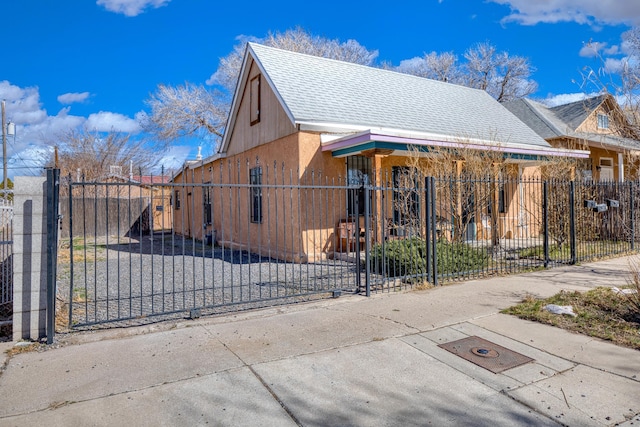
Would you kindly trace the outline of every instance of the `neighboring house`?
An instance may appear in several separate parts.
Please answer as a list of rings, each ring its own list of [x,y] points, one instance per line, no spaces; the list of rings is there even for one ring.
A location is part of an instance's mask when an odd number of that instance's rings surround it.
[[[101,230],[88,230],[98,235],[106,229],[110,235],[130,235],[134,236],[140,233],[147,233],[151,231],[171,230],[173,218],[171,202],[172,189],[170,185],[171,176],[135,175],[124,176],[121,168],[112,166],[109,174],[94,182],[88,181],[84,184],[80,184],[80,180],[73,184],[74,212],[74,218],[95,218],[96,225]],[[87,232],[85,223],[86,219],[74,221],[74,235]],[[63,217],[68,215],[68,199],[63,194],[61,204]],[[63,221],[62,237],[69,237],[68,223]],[[149,221],[150,216],[154,221]]]
[[[539,102],[528,99],[520,99],[505,103],[503,105],[530,127],[541,137],[554,147],[579,148],[590,151],[590,157],[582,161],[578,171],[582,178],[600,181],[622,181],[630,177],[637,178],[637,155],[640,151],[640,141],[625,136],[632,134],[626,122],[627,118],[613,96],[608,94],[554,107],[548,107]]]
[[[339,182],[358,183],[366,176],[370,183],[381,183],[381,171],[405,166],[411,147],[417,147],[428,154],[429,147],[468,147],[501,152],[509,160],[515,175],[534,175],[540,161],[552,156],[588,157],[588,152],[553,147],[484,91],[375,68],[287,51],[250,43],[246,50],[223,140],[218,153],[206,159],[187,163],[174,177],[174,230],[201,240],[214,233],[219,243],[263,253],[270,249],[267,245],[279,238],[280,229],[301,237],[276,250],[280,258],[305,259],[312,253],[327,252],[327,238],[307,238],[313,233],[330,236],[347,216],[358,215],[350,201],[340,202],[340,207],[318,219],[301,221],[296,212],[277,215],[278,204],[273,200],[266,200],[254,189],[273,183],[274,171],[280,180],[280,164],[286,172],[286,182],[312,183],[312,174],[324,177],[315,183]],[[251,193],[236,194],[232,191],[217,195],[192,184],[251,184]],[[381,240],[382,230],[374,239]]]
[[[167,175],[130,175],[130,182],[138,184],[143,190],[143,193],[149,197],[152,210],[153,222],[153,231],[169,230],[172,229],[173,220],[173,216],[171,203],[172,189],[170,185],[171,177]]]

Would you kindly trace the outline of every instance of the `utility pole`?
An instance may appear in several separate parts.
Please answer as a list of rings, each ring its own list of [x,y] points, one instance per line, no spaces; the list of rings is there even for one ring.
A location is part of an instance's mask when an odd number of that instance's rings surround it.
[[[1,104],[2,124],[2,137],[3,159],[3,181],[4,185],[3,188],[3,193],[5,199],[7,195],[6,191],[8,190],[7,169],[7,147],[6,136],[7,130],[6,125],[6,121],[5,100],[2,100]]]

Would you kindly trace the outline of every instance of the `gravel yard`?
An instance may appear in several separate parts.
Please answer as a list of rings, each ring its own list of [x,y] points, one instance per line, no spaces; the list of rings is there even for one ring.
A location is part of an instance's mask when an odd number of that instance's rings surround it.
[[[72,327],[88,326],[105,323],[129,321],[127,323],[157,321],[165,318],[225,312],[299,301],[330,296],[334,290],[356,291],[356,264],[343,260],[326,260],[310,263],[285,262],[228,248],[206,246],[201,243],[164,234],[138,240],[122,238],[106,239],[88,242],[73,240],[73,266],[70,262],[69,242],[59,250],[58,283],[58,298],[68,314],[69,291],[73,269]]]

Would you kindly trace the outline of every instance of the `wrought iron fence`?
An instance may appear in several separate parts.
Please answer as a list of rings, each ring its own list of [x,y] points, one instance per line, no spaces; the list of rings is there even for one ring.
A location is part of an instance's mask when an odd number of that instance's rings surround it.
[[[10,338],[12,330],[13,300],[13,208],[12,192],[6,191],[0,199],[0,339],[5,338]]]
[[[522,272],[635,251],[639,182],[605,183],[483,177],[424,177],[404,167],[359,180],[321,177],[312,171],[286,171],[278,165],[248,165],[236,168],[218,167],[184,169],[170,182],[146,186],[131,182],[67,182],[61,200],[65,220],[59,266],[59,284],[69,299],[66,305],[71,328],[160,316],[191,316],[294,302],[352,292],[366,294],[400,290],[420,285]]]
[[[59,285],[68,297],[68,324],[77,327],[159,316],[190,315],[261,307],[277,302],[293,302],[357,291],[365,272],[357,260],[361,238],[348,233],[339,235],[342,230],[333,219],[346,218],[347,194],[358,190],[338,181],[319,180],[312,172],[302,180],[275,168],[264,167],[250,171],[251,183],[240,184],[209,174],[184,173],[171,183],[145,187],[129,182],[68,182],[62,195],[63,235],[59,272]]]

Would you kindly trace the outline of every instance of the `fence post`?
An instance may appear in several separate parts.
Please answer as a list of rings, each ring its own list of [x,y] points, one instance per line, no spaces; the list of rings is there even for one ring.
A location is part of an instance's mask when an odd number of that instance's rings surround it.
[[[365,215],[364,219],[365,235],[365,288],[366,296],[370,298],[370,241],[371,235],[370,230],[371,220],[370,216],[371,212],[370,193],[371,190],[369,185],[365,183],[364,188],[364,209]],[[358,247],[359,245],[359,237],[358,239]],[[358,263],[360,263],[360,259],[358,259]]]
[[[355,248],[356,262],[356,284],[359,293],[362,290],[361,275],[360,248],[359,223],[359,197],[358,192],[363,190],[363,186],[358,189],[350,190],[354,201],[354,213],[352,213],[352,219],[354,222],[354,228],[356,231],[356,235],[350,238],[354,239],[353,244]],[[348,247],[351,243],[348,239]]]
[[[549,260],[549,220],[548,189],[548,182],[544,180],[543,185],[543,225],[544,229],[543,234],[544,266],[546,268],[548,268]]]
[[[16,176],[15,181],[14,193],[13,250],[13,278],[14,282],[13,313],[13,340],[39,340],[46,337],[47,331],[47,261],[46,217],[48,214],[47,203],[47,193],[49,189],[45,177],[28,177]]]
[[[433,231],[431,227],[431,195],[430,178],[425,176],[425,234],[426,256],[426,264],[427,282],[433,283],[431,273],[431,234]]]
[[[432,263],[433,285],[436,286],[438,285],[437,280],[437,244],[436,221],[436,186],[435,177],[430,177],[431,194],[431,198],[430,202],[431,206],[431,228],[433,232],[431,237],[432,241]]]
[[[576,235],[575,212],[575,181],[571,181],[569,189],[570,193],[569,192],[570,226],[570,254],[571,258],[570,263],[574,265],[577,261],[577,250],[576,246],[577,244]]]
[[[47,169],[47,193],[46,197],[47,205],[47,303],[47,344],[52,344],[54,339],[55,329],[55,317],[57,258],[58,230],[59,211],[58,207],[59,201],[59,169]]]
[[[629,200],[630,208],[630,237],[631,251],[635,250],[635,232],[634,199],[634,184],[631,180],[629,183],[629,192],[630,196]]]
[[[68,174],[68,209],[69,243],[69,258],[70,260],[69,265],[70,271],[69,276],[69,280],[68,323],[69,327],[71,327],[73,320],[73,305],[74,283],[74,265],[73,258],[74,254],[73,243],[74,236],[73,231],[73,190],[71,174]]]

